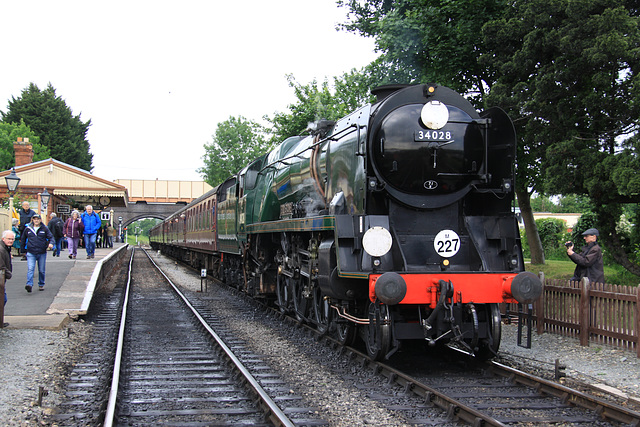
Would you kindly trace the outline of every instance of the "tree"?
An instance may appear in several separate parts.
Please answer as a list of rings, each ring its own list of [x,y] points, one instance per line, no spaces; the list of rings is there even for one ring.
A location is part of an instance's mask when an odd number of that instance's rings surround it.
[[[50,83],[42,92],[35,84],[31,83],[27,88],[22,91],[21,97],[10,99],[7,113],[1,112],[4,123],[20,123],[22,119],[26,125],[40,138],[40,144],[48,148],[51,154],[55,159],[91,172],[93,156],[90,152],[90,145],[86,138],[91,121],[84,122],[80,119],[80,115],[74,115],[63,99],[56,95],[56,91]]]
[[[623,136],[640,130],[640,93],[638,72],[640,68],[640,23],[637,12],[621,0],[575,2],[567,0],[533,0],[526,2],[516,2],[505,16],[484,26],[485,44],[492,49],[481,58],[481,62],[501,72],[488,97],[508,109],[529,152],[527,166],[537,165],[536,180],[526,182],[527,188],[554,194],[576,194],[590,197],[593,208],[598,217],[603,239],[616,260],[630,271],[639,274],[640,268],[629,261],[616,230],[622,210],[620,203],[640,203],[640,180],[636,177],[638,168],[638,144],[631,139],[623,142]]]
[[[129,225],[130,230],[131,230],[135,233],[136,229],[139,229],[139,234],[147,237],[148,239],[150,229],[162,221],[158,219],[148,218],[140,220],[134,222]]]
[[[416,75],[416,82],[444,84],[465,95],[478,108],[493,106],[504,107],[498,102],[488,102],[486,97],[499,75],[498,64],[480,63],[481,55],[490,52],[482,35],[484,26],[489,22],[500,19],[507,11],[509,2],[505,0],[450,1],[446,0],[400,0],[392,2],[388,0],[339,0],[338,4],[349,8],[352,19],[342,27],[375,39],[378,49],[383,52],[385,60],[405,70],[405,74]],[[531,261],[535,264],[544,264],[544,253],[530,205],[530,197],[534,190],[530,185],[540,173],[535,151],[519,142],[518,146],[515,191],[525,226],[525,230],[531,251]]]
[[[445,84],[458,92],[475,94],[472,100],[479,106],[482,102],[482,97],[488,90],[495,79],[495,70],[478,63],[477,59],[481,53],[485,51],[480,33],[485,23],[502,15],[508,2],[504,0],[463,0],[459,1],[439,0],[368,0],[338,0],[338,4],[350,10],[351,21],[341,25],[345,29],[369,37],[374,37],[378,50],[384,53],[385,60],[398,66],[407,74],[412,74],[417,82]]]
[[[298,101],[288,106],[289,112],[281,113],[277,111],[272,118],[264,117],[272,124],[272,135],[271,142],[276,145],[289,137],[303,134],[310,124],[322,119],[330,120],[334,120],[340,117],[340,113],[336,109],[332,95],[329,89],[329,83],[325,80],[320,86],[315,79],[311,83],[304,85],[297,83],[292,75],[287,75],[288,85],[293,88]]]
[[[50,157],[49,149],[39,144],[39,138],[29,127],[25,125],[24,121],[20,121],[20,125],[0,122],[0,170],[7,170],[15,165],[15,154],[13,144],[19,137],[28,138],[33,147],[34,153],[33,160],[36,161],[44,160]]]
[[[277,113],[272,117],[265,117],[272,125],[272,143],[279,143],[288,137],[303,134],[310,124],[319,120],[337,120],[349,114],[365,104],[375,100],[371,92],[372,88],[386,84],[413,82],[414,76],[405,73],[401,67],[394,66],[388,62],[386,58],[381,57],[360,70],[354,69],[340,76],[333,78],[331,84],[327,79],[320,84],[315,79],[307,84],[298,83],[292,75],[287,76],[289,86],[293,88],[297,101],[288,106],[289,112]]]
[[[229,177],[238,172],[250,162],[266,152],[272,147],[265,139],[266,130],[259,124],[241,117],[231,117],[218,125],[211,144],[205,144],[205,154],[202,158],[205,165],[197,171],[201,173],[205,181],[214,187],[223,182]]]
[[[583,213],[590,212],[591,206],[589,198],[585,196],[578,195],[571,194],[560,197],[559,202],[559,212],[566,213]]]
[[[606,228],[613,229],[620,211],[614,203],[601,203],[621,188],[629,194],[631,187],[622,185],[637,160],[637,153],[630,150],[618,154],[618,136],[636,131],[640,105],[638,25],[638,3],[621,0],[590,0],[582,2],[567,0],[534,0],[523,2],[480,0],[469,1],[423,0],[339,0],[339,4],[350,8],[352,21],[344,25],[346,29],[375,37],[379,49],[409,67],[415,68],[422,83],[430,80],[450,86],[460,92],[476,95],[471,100],[477,104],[500,106],[509,112],[515,122],[522,143],[518,145],[517,179],[515,188],[532,251],[532,263],[544,263],[544,257],[530,206],[531,192],[558,194],[588,194],[601,211],[598,216],[609,222]],[[571,188],[578,181],[584,182],[586,191]],[[618,177],[617,181],[610,182],[605,171]]]

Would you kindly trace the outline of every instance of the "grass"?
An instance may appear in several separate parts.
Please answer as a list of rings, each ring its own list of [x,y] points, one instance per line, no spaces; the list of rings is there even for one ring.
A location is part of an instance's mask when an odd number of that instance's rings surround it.
[[[144,235],[138,235],[138,244],[143,245],[147,245],[149,242],[149,237]],[[128,234],[127,237],[127,242],[131,245],[136,245],[136,236],[133,234]]]
[[[575,264],[569,260],[564,261],[556,260],[546,260],[545,265],[533,265],[528,262],[531,260],[526,260],[526,270],[538,274],[543,271],[546,279],[560,279],[569,280],[573,275]],[[640,277],[631,274],[622,267],[618,265],[604,265],[605,282],[609,284],[613,284],[631,286],[638,286],[640,282]]]

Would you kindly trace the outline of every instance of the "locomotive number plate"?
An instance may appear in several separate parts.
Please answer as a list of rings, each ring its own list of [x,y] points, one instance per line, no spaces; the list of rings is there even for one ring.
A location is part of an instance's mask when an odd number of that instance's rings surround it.
[[[415,130],[414,133],[414,142],[452,142],[452,134],[450,131],[434,130]]]
[[[442,230],[435,236],[434,243],[434,248],[438,255],[447,258],[451,257],[457,254],[460,248],[460,239],[458,235],[455,231],[451,230]]]

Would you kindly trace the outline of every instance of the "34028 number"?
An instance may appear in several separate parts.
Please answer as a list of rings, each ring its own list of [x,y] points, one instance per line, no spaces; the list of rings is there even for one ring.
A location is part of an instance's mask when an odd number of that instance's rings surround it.
[[[449,131],[424,130],[423,130],[415,131],[414,136],[415,141],[448,141],[452,139],[452,133]]]

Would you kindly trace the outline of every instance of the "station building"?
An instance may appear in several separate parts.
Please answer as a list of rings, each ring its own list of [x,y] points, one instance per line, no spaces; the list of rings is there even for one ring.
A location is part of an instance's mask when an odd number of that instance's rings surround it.
[[[20,179],[19,184],[13,196],[14,200],[27,201],[31,204],[31,208],[42,215],[44,224],[48,223],[50,214],[54,212],[65,221],[74,209],[82,213],[86,205],[92,205],[95,211],[99,213],[104,221],[109,221],[113,226],[113,215],[120,209],[126,209],[129,203],[127,187],[98,177],[87,171],[52,158],[32,163],[33,155],[32,144],[19,138],[14,144],[15,154],[15,173]],[[5,177],[11,174],[12,170],[0,171],[0,199],[4,200],[7,208],[6,200],[11,196],[5,183]],[[0,222],[2,230],[11,229],[11,217],[8,209],[3,209],[0,213]],[[48,204],[43,203],[43,194],[49,194]]]

